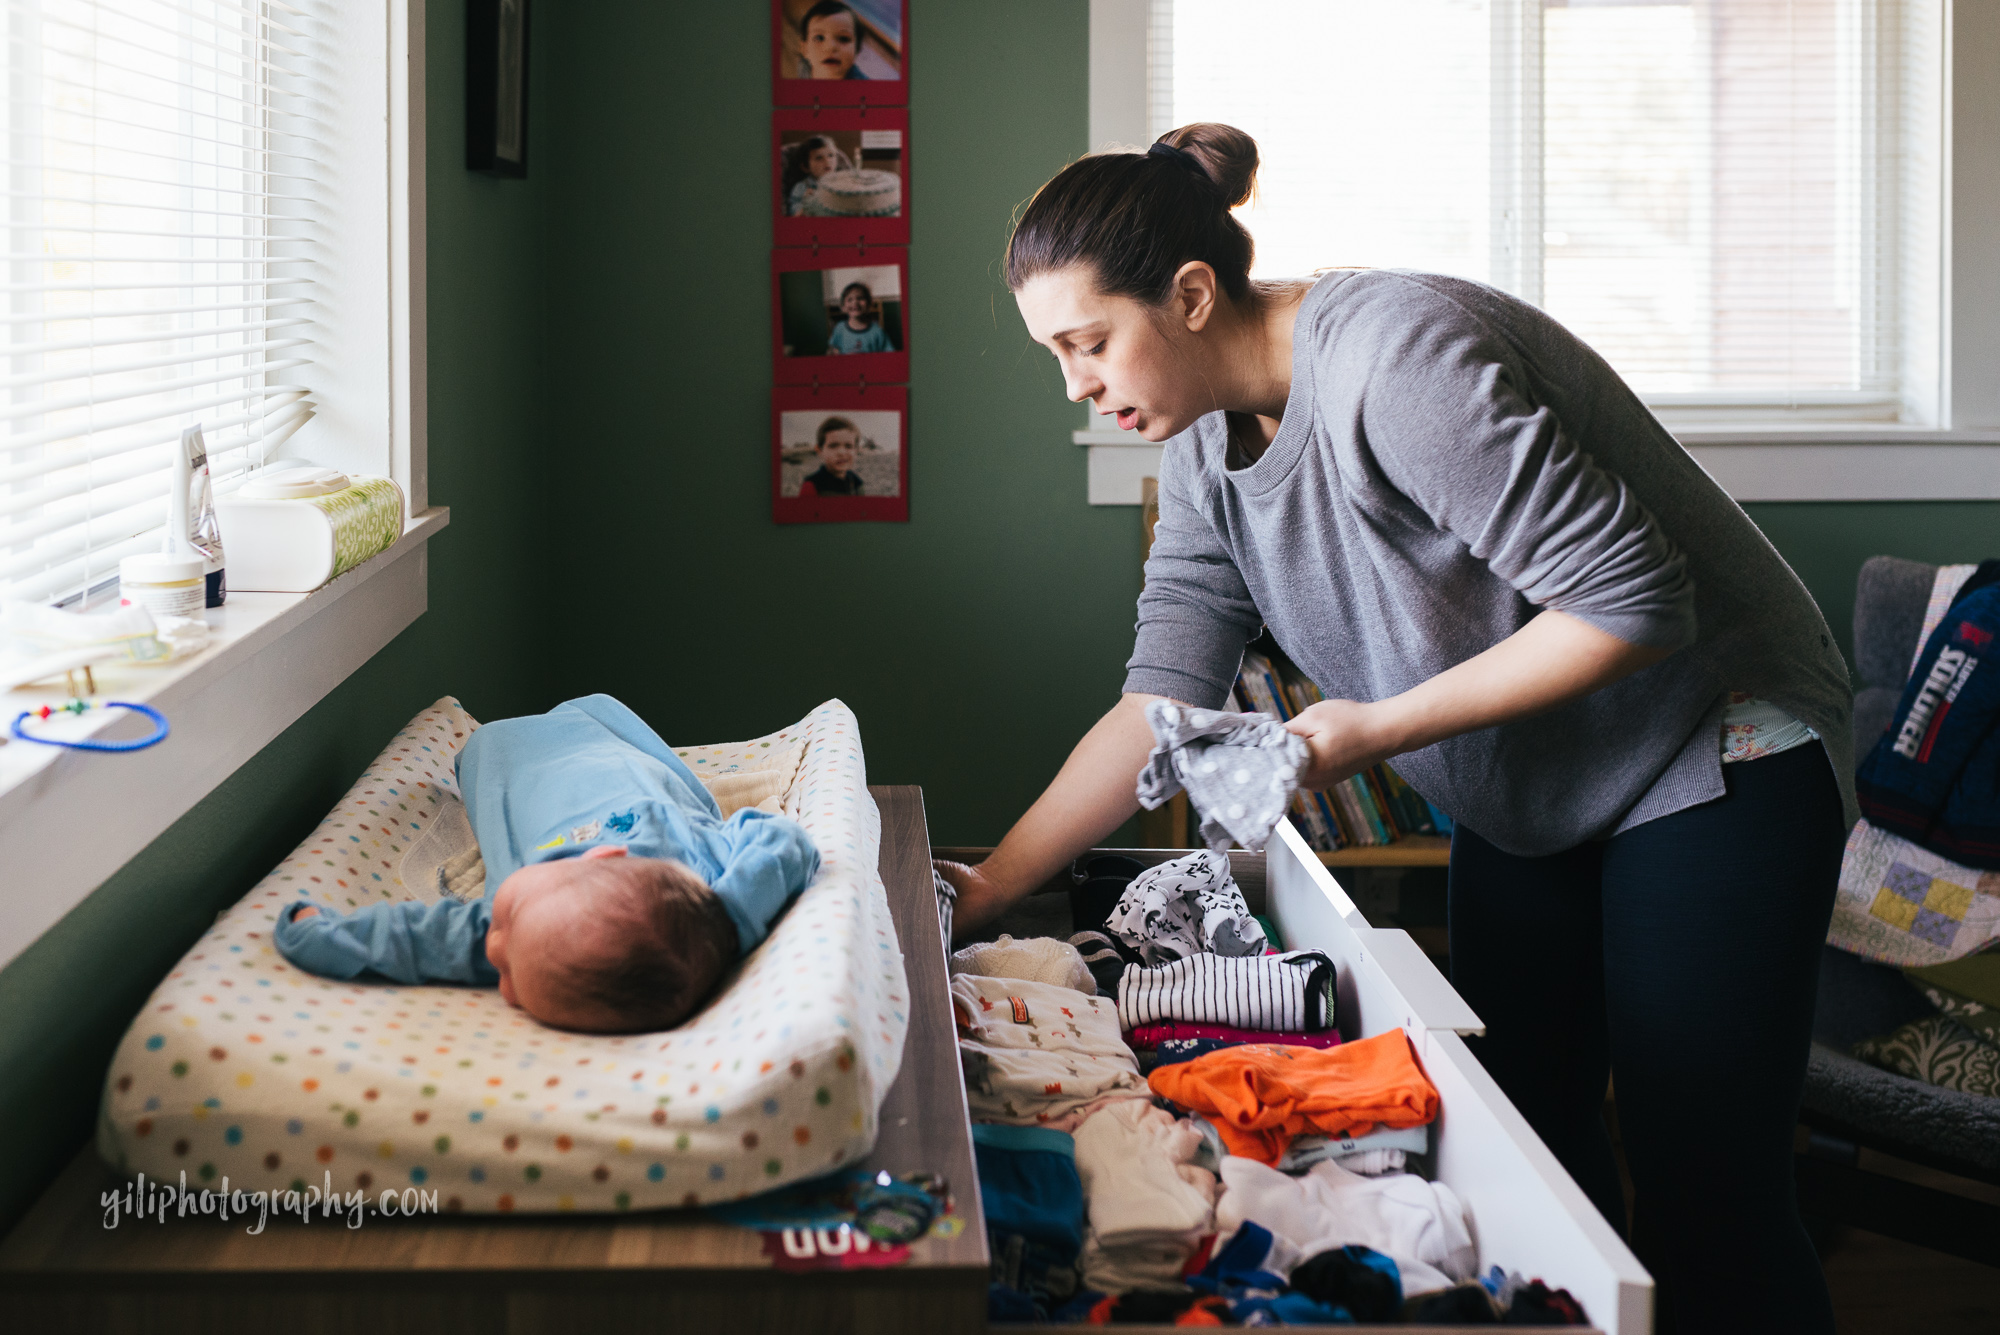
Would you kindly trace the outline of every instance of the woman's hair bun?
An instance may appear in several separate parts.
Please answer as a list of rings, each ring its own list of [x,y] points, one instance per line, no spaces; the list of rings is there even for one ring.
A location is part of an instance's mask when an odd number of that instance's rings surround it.
[[[1250,300],[1254,241],[1232,210],[1252,198],[1259,158],[1254,139],[1226,124],[1196,123],[1172,131],[1147,152],[1116,151],[1091,155],[1071,163],[1037,191],[1019,216],[1008,246],[1005,271],[1008,288],[1015,293],[1039,274],[1079,269],[1089,274],[1099,292],[1159,306],[1172,299],[1178,270],[1193,260],[1209,264],[1231,300]]]
[[[1186,152],[1198,160],[1231,209],[1247,203],[1254,196],[1259,156],[1255,139],[1238,128],[1220,123],[1196,122],[1171,131],[1157,141]]]

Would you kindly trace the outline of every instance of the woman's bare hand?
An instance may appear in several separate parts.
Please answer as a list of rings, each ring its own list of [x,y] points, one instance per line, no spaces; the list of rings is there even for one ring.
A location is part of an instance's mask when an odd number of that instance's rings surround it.
[[[1013,899],[986,876],[979,866],[934,859],[933,866],[957,892],[952,918],[954,938],[982,927],[1005,911]]]
[[[1376,706],[1345,700],[1326,700],[1307,707],[1285,725],[1287,730],[1305,739],[1310,756],[1308,766],[1300,775],[1300,787],[1313,790],[1324,789],[1342,781],[1392,754],[1394,748],[1385,736]]]

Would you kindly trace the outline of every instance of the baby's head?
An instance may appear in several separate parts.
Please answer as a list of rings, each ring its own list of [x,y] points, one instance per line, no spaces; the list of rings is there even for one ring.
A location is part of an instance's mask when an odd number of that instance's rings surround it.
[[[582,856],[523,866],[504,882],[495,895],[486,945],[487,959],[499,973],[502,998],[552,1027],[590,1032],[653,1032],[678,1026],[706,999],[738,954],[738,932],[718,896],[685,866],[672,860],[627,856],[624,847],[595,846]]]
[[[848,5],[837,0],[819,0],[799,20],[798,28],[812,79],[846,80],[855,61],[860,37],[858,16]]]
[[[833,416],[823,420],[817,431],[815,450],[822,465],[836,476],[845,476],[854,466],[859,446],[859,431],[853,422],[843,417]]]

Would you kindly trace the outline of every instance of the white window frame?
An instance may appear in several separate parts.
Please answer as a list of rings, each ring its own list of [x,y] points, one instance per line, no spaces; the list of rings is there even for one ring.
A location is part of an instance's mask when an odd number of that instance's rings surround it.
[[[450,512],[428,502],[425,263],[425,0],[338,0],[351,21],[329,101],[346,113],[328,127],[328,160],[344,173],[332,191],[342,215],[327,221],[324,271],[340,281],[314,319],[316,419],[284,445],[279,455],[397,478],[409,503],[403,538],[392,549],[309,594],[231,592],[225,606],[209,614],[214,643],[202,653],[165,669],[112,664],[96,669],[99,697],[148,702],[169,717],[173,733],[157,747],[112,757],[14,742],[0,746],[0,945],[2,967],[420,616],[427,606],[427,540],[447,524]],[[0,736],[20,711],[69,699],[61,685],[0,693]],[[124,736],[138,720],[108,709],[72,721],[71,729]]]
[[[1692,412],[1661,399],[1654,406],[1696,458],[1738,501],[2000,500],[2000,79],[2000,4],[1944,0],[1944,118],[1938,150],[1943,167],[1941,259],[1935,335],[1937,357],[1934,426],[1839,420],[1802,420],[1797,413],[1731,413],[1725,405],[1705,404]],[[1147,76],[1150,0],[1090,0],[1089,149],[1145,144],[1152,138]],[[1139,505],[1141,479],[1158,473],[1160,449],[1088,421],[1072,438],[1089,451],[1089,503]]]

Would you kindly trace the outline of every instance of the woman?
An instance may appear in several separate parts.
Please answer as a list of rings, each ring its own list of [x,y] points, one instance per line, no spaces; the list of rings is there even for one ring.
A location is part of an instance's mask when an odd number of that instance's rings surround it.
[[[1791,1157],[1820,954],[1853,801],[1845,666],[1810,595],[1752,523],[1665,431],[1604,361],[1535,307],[1470,281],[1399,271],[1336,271],[1311,284],[1250,283],[1251,240],[1229,211],[1250,196],[1258,157],[1251,138],[1225,125],[1191,125],[1141,153],[1086,157],[1047,183],[1021,215],[1007,253],[1007,278],[1031,335],[1058,358],[1069,394],[1150,441],[1164,441],[1159,516],[1123,698],[1084,738],[1047,791],[979,868],[947,864],[963,929],[988,921],[1129,818],[1151,737],[1142,709],[1154,697],[1221,706],[1245,645],[1264,625],[1327,697],[1290,724],[1310,746],[1309,786],[1325,787],[1385,758],[1457,822],[1449,870],[1453,982],[1489,1026],[1479,1057],[1606,1217],[1623,1232],[1626,1206],[1600,1110],[1610,1074],[1636,1197],[1637,1245],[1682,1329],[1833,1330],[1828,1295],[1794,1205]]]

